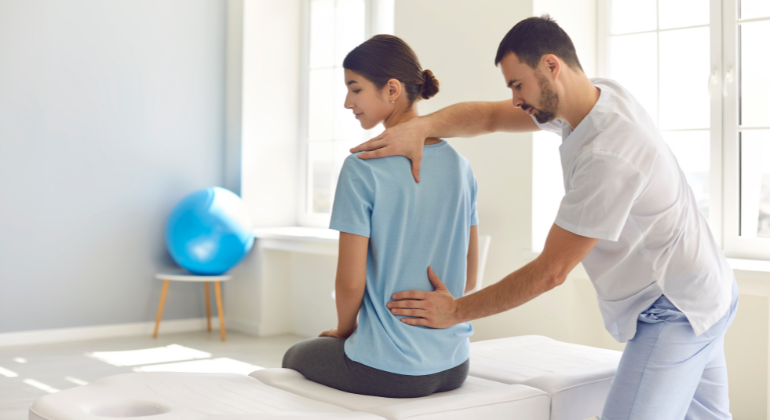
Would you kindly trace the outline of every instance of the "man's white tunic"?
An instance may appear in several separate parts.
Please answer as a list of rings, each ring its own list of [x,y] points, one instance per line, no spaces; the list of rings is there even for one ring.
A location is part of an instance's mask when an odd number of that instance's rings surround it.
[[[650,117],[636,99],[616,82],[606,79],[590,79],[600,91],[598,102],[575,130],[561,120],[539,125],[542,129],[560,133],[563,139],[560,151],[566,193],[561,203],[555,223],[562,228],[578,235],[601,239],[582,262],[595,287],[606,329],[621,343],[634,338],[638,314],[663,294],[686,315],[697,335],[702,334],[725,314],[730,304],[733,273],[696,204],[695,198],[676,159]]]

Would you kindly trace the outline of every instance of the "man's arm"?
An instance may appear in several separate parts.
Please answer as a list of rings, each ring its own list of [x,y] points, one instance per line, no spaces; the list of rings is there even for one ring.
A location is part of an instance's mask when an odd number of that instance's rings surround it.
[[[336,304],[338,316],[338,328],[324,332],[319,336],[331,336],[341,338],[347,338],[357,329],[357,317],[361,306],[366,284],[366,274],[367,254],[369,238],[340,231],[339,246],[339,251],[336,280],[335,284]]]
[[[467,256],[467,267],[466,284],[464,292],[464,295],[466,295],[475,288],[477,283],[479,258],[478,235],[478,226],[470,226],[469,248]]]
[[[385,130],[382,134],[352,149],[351,152],[365,152],[358,156],[362,159],[377,158],[398,155],[408,157],[412,162],[412,169],[415,180],[419,183],[419,172],[422,156],[422,147],[426,138],[472,137],[495,132],[530,132],[539,130],[532,118],[519,108],[514,107],[511,100],[492,102],[467,102],[455,104],[423,117],[419,117]]]
[[[460,323],[500,313],[518,306],[563,283],[569,273],[590,251],[599,239],[580,236],[565,230],[554,224],[548,235],[543,252],[533,261],[507,276],[499,282],[470,295],[459,299],[454,299],[437,276],[429,268],[429,277],[436,290],[432,292],[412,291],[398,293],[393,296],[393,301],[388,303],[388,307],[394,315],[404,315],[414,318],[403,318],[402,322],[411,325],[418,325],[436,328],[444,328]]]

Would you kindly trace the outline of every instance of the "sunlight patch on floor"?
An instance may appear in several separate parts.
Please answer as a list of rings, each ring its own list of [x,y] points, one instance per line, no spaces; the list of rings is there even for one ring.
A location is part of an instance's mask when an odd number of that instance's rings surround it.
[[[206,352],[201,351],[175,344],[162,347],[144,349],[125,351],[95,352],[85,354],[88,356],[112,365],[119,366],[131,366],[173,362],[195,359],[211,358],[211,354]]]
[[[89,383],[87,382],[82,380],[71,376],[68,376],[64,378],[67,381],[73,383],[77,385],[85,385]]]
[[[59,392],[59,389],[54,388],[48,385],[33,379],[25,379],[23,382],[26,384],[34,387],[49,393],[54,393]]]
[[[7,369],[0,366],[0,375],[7,377],[17,377],[18,375],[17,373]]]

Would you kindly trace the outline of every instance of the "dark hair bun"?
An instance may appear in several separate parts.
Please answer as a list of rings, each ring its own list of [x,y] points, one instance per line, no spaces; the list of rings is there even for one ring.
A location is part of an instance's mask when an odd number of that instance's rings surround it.
[[[438,93],[439,89],[439,81],[436,79],[431,70],[423,70],[423,75],[424,81],[422,87],[421,94],[420,94],[423,99],[428,99],[434,96]]]

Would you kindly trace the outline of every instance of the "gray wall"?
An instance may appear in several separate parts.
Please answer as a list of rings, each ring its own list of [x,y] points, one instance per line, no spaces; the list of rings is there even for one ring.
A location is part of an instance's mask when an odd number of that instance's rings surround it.
[[[0,0],[0,333],[29,330],[150,321],[154,319],[161,283],[152,277],[159,268],[174,266],[164,246],[164,222],[173,205],[190,191],[223,183],[226,2],[207,0],[108,0]],[[200,317],[204,315],[202,285],[171,283],[164,319]]]

